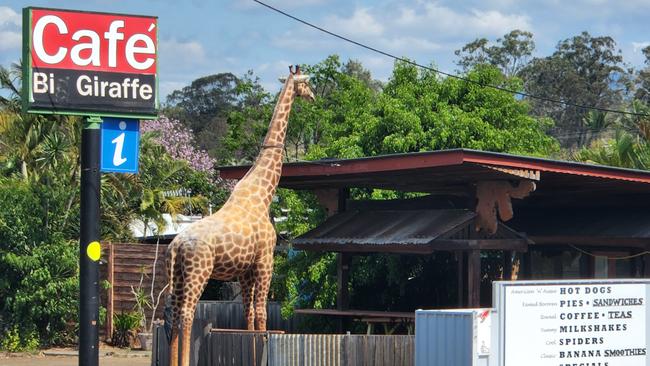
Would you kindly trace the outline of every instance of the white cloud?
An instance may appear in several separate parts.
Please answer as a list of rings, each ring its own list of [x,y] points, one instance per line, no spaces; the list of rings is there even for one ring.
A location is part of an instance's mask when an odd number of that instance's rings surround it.
[[[269,5],[280,9],[289,11],[294,8],[305,7],[323,4],[327,2],[324,0],[262,0]],[[234,3],[235,8],[248,10],[249,9],[260,8],[263,6],[258,4],[251,0],[235,0]]]
[[[368,9],[364,8],[360,8],[355,10],[351,17],[347,18],[343,18],[338,16],[330,16],[326,18],[325,23],[326,27],[336,32],[348,35],[361,36],[379,36],[383,33],[384,27],[370,14]]]
[[[406,8],[400,9],[399,15],[395,21],[395,25],[405,28],[416,28],[422,30],[434,31],[439,37],[465,35],[493,37],[502,35],[513,29],[531,30],[530,16],[522,14],[508,14],[495,10],[484,10],[474,9],[464,12],[458,11],[436,3],[426,3],[422,9]]]
[[[169,39],[165,40],[161,40],[159,46],[160,59],[171,60],[171,63],[176,66],[181,66],[185,65],[189,68],[198,64],[203,64],[206,60],[206,54],[202,44],[197,41],[179,41],[175,39]]]
[[[0,50],[4,51],[9,50],[20,49],[22,44],[22,34],[20,29],[22,17],[11,8],[4,6],[0,6]]]
[[[532,28],[529,17],[525,15],[508,15],[494,10],[486,11],[472,10],[472,16],[468,19],[471,27],[475,28],[477,31],[500,36],[514,29],[530,30]]]
[[[650,42],[632,42],[633,52],[637,53],[638,52],[647,47],[650,46]]]
[[[335,46],[343,44],[339,41],[334,39],[327,35],[313,31],[305,32],[305,28],[297,28],[301,31],[296,32],[294,31],[288,31],[271,39],[271,44],[277,47],[297,51],[304,51],[321,49],[329,49]]]
[[[0,31],[0,50],[6,50],[17,49],[21,48],[22,42],[22,37],[21,33],[17,32],[9,31]]]
[[[4,6],[0,6],[0,27],[4,27],[8,25],[11,26],[11,25],[15,26],[20,27],[22,23],[22,17],[16,12],[12,9],[8,7]]]
[[[397,37],[386,39],[381,40],[381,46],[386,48],[387,51],[397,52],[406,51],[433,51],[441,49],[443,47],[439,44],[423,38],[419,38],[415,37],[406,36],[404,37]]]

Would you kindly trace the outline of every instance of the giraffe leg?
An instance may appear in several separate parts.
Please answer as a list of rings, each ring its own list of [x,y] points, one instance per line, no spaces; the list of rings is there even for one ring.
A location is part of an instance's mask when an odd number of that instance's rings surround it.
[[[197,304],[201,294],[207,283],[207,277],[197,280],[203,283],[197,287],[200,291],[185,293],[184,302],[181,308],[180,323],[181,327],[179,332],[179,336],[181,340],[181,359],[180,366],[190,366],[191,337],[192,327]]]
[[[182,269],[182,301],[179,308],[181,329],[180,327],[179,337],[181,341],[180,354],[181,360],[179,366],[190,366],[191,337],[192,327],[197,304],[202,293],[206,286],[213,267],[213,263],[211,255],[208,249],[200,249],[196,247],[187,249],[183,256]]]
[[[266,310],[268,291],[269,293],[273,267],[273,260],[272,249],[260,258],[253,271],[254,272],[255,286],[255,329],[257,330],[266,331],[267,309]]]
[[[173,271],[173,280],[171,292],[171,304],[172,308],[171,319],[170,350],[170,366],[178,366],[179,357],[179,330],[181,315],[180,311],[183,300],[183,278],[180,264],[176,263],[172,269],[171,267],[169,271]]]
[[[181,318],[181,312],[180,312],[182,300],[182,285],[180,282],[177,284],[175,284],[175,291],[179,291],[172,294],[172,319],[171,330],[170,353],[170,366],[178,366],[179,360],[179,330]]]
[[[241,289],[241,293],[243,305],[244,315],[246,323],[247,330],[254,330],[254,318],[255,316],[253,304],[255,287],[255,282],[253,276],[253,271],[248,271],[239,277],[239,281]]]

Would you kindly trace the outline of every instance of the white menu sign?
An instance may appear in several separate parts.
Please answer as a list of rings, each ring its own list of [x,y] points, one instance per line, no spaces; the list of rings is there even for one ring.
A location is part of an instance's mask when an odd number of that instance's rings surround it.
[[[501,295],[504,337],[503,357],[505,366],[646,366],[650,360],[647,356],[646,315],[648,285],[644,283],[597,282],[587,283],[579,281],[556,284],[509,285],[503,287]]]

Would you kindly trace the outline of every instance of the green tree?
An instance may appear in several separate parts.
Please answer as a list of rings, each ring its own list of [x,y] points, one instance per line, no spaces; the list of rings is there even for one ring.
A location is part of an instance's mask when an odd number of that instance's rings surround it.
[[[647,105],[650,105],[650,46],[646,46],[642,51],[645,57],[645,67],[637,73],[636,81],[636,85],[635,98],[640,101]]]
[[[622,130],[618,130],[613,138],[605,138],[595,141],[588,147],[583,148],[574,155],[575,160],[596,164],[646,170],[650,169],[650,143]]]
[[[559,42],[554,53],[547,57],[533,59],[521,72],[521,76],[525,82],[525,88],[528,93],[573,104],[615,109],[621,105],[625,94],[630,87],[628,71],[624,67],[622,55],[613,38],[606,36],[595,37],[584,31],[579,35]],[[583,136],[589,132],[583,122],[589,110],[583,108],[548,102],[537,99],[529,99],[533,115],[552,117],[556,122],[557,128],[553,131],[564,147],[575,146],[588,140]]]
[[[473,69],[478,65],[489,64],[497,67],[508,77],[516,76],[525,67],[535,48],[535,44],[533,40],[533,33],[516,29],[496,40],[496,44],[490,45],[486,38],[479,38],[467,44],[460,49],[455,51],[455,55],[459,58],[456,63],[461,67],[462,71],[467,72]]]
[[[19,340],[16,349],[32,348],[40,343],[44,345],[69,343],[74,340],[78,293],[77,260],[78,247],[75,243],[64,239],[60,233],[52,233],[45,229],[46,217],[53,214],[45,211],[53,207],[43,206],[41,193],[36,185],[16,178],[0,178],[0,343],[14,329],[18,330]]]
[[[236,111],[250,113],[247,109],[256,109],[268,102],[268,94],[264,91],[257,77],[250,71],[240,78],[231,73],[220,73],[199,78],[195,80],[188,86],[172,92],[167,98],[164,108],[164,114],[172,118],[179,120],[193,131],[200,148],[207,151],[214,157],[222,161],[227,161],[240,153],[237,149],[233,152],[233,145],[223,146],[223,140],[228,138],[228,119],[231,113]],[[231,153],[235,156],[223,156],[224,152]],[[249,126],[243,125],[240,129],[245,129]]]
[[[409,63],[397,62],[392,76],[380,95],[376,97],[365,88],[353,87],[339,91],[344,96],[335,108],[336,119],[328,124],[334,127],[327,132],[328,138],[322,145],[312,148],[312,157],[354,157],[393,153],[413,152],[455,148],[464,148],[537,155],[547,155],[557,150],[557,143],[544,132],[549,126],[549,120],[529,116],[527,104],[516,99],[509,93],[480,86],[488,84],[516,89],[522,85],[517,78],[507,78],[494,67],[481,65],[467,75],[474,83],[450,78],[442,79],[428,70],[420,70]],[[347,97],[352,92],[361,98]]]

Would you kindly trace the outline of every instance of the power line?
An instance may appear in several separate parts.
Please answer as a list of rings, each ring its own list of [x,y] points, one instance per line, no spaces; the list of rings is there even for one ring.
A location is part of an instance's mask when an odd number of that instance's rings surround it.
[[[611,256],[595,254],[591,253],[576,246],[571,244],[568,245],[568,246],[586,255],[596,258],[605,258],[609,260],[625,260],[634,258],[647,255],[648,254],[650,254],[650,251],[645,251],[637,253],[632,255],[618,256]]]
[[[408,59],[394,55],[390,53],[351,39],[333,32],[297,17],[263,2],[259,0],[252,0],[255,2],[267,8],[294,20],[305,25],[342,40],[360,47],[402,62],[443,75],[477,85],[494,89],[520,96],[552,103],[584,109],[643,117],[650,117],[648,114],[618,110],[593,106],[589,106],[536,95],[511,89],[496,85],[482,83],[459,75],[453,74],[428,66],[422,65]]]

